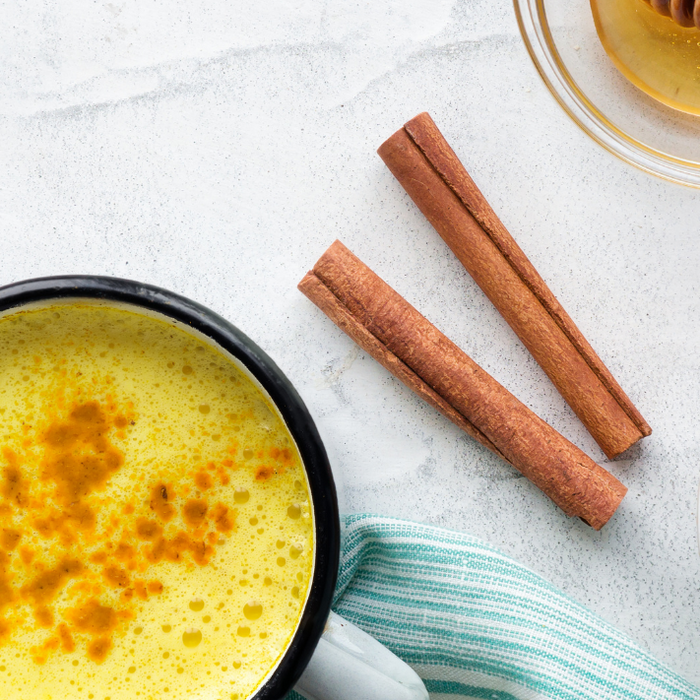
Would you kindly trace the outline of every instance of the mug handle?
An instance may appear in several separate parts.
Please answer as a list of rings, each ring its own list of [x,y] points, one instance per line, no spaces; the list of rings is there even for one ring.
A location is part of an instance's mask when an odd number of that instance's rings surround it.
[[[323,634],[310,661],[294,689],[298,693],[308,700],[428,700],[428,693],[419,676],[406,664],[376,640],[335,613],[331,612]]]

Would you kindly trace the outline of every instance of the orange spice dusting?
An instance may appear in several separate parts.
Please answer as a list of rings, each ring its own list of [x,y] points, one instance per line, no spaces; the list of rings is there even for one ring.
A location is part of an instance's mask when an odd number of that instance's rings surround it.
[[[49,628],[53,626],[54,621],[54,617],[52,611],[45,607],[40,607],[35,610],[35,618],[37,623],[40,627]]]
[[[2,469],[3,481],[0,492],[8,501],[21,505],[22,499],[22,493],[24,485],[22,475],[17,464],[17,456],[15,452],[6,447],[2,450],[5,460],[9,463]]]
[[[174,506],[168,500],[173,499],[175,495],[172,485],[160,482],[153,487],[151,494],[150,507],[162,521],[169,522],[175,514]]]
[[[34,437],[18,452],[5,446],[0,459],[0,645],[7,643],[19,629],[48,629],[50,637],[30,650],[35,663],[44,664],[53,653],[71,653],[81,650],[94,663],[102,663],[113,649],[115,636],[123,636],[142,601],[165,590],[154,568],[165,562],[204,566],[211,560],[221,535],[235,529],[236,512],[219,503],[211,507],[204,498],[184,499],[191,487],[183,483],[179,500],[172,484],[158,476],[158,469],[134,479],[134,498],[118,508],[124,517],[116,517],[103,491],[125,463],[124,455],[113,439],[122,440],[137,420],[129,403],[119,410],[112,399],[67,401],[61,394],[52,402],[53,412],[44,426],[33,424]],[[223,468],[210,461],[205,472],[202,468],[191,474],[193,485],[202,492],[214,486],[210,471],[220,475]],[[30,475],[24,464],[38,464],[38,473]],[[71,609],[62,611],[58,601],[70,600]],[[38,538],[50,546],[28,546]],[[28,615],[20,610],[28,605]]]
[[[30,547],[22,546],[19,551],[22,563],[26,565],[30,564],[34,558],[34,552]]]
[[[90,659],[96,663],[102,663],[106,658],[112,646],[112,640],[108,637],[102,637],[89,643],[87,647],[87,654]]]
[[[237,513],[236,509],[230,511],[228,507],[221,503],[217,503],[212,510],[212,519],[215,524],[217,531],[228,534],[234,529]]]
[[[145,518],[138,518],[136,522],[136,533],[138,538],[144,540],[153,540],[160,536],[163,528],[156,522]]]
[[[195,485],[201,490],[205,490],[209,489],[213,485],[213,481],[210,475],[205,472],[198,472],[195,476]]]
[[[255,471],[255,479],[258,481],[266,481],[276,474],[276,471],[272,466],[262,465],[257,467]]]
[[[107,582],[113,587],[124,587],[128,585],[130,581],[130,578],[126,572],[118,567],[114,566],[109,566],[104,569],[104,576]]]
[[[55,637],[51,637],[43,643],[40,647],[34,647],[29,651],[31,651],[34,662],[38,664],[43,664],[47,661],[49,652],[57,650],[60,643],[59,639]]]
[[[71,412],[67,421],[60,421],[52,424],[46,432],[44,439],[46,453],[42,465],[44,469],[43,479],[55,481],[57,501],[71,507],[77,501],[91,492],[104,486],[108,478],[122,465],[124,460],[123,453],[109,444],[105,435],[108,429],[106,416],[96,401],[91,401],[75,407]]]
[[[108,606],[102,605],[97,599],[91,599],[85,604],[73,610],[69,614],[69,618],[77,631],[95,635],[113,631],[117,625],[119,617],[113,608]]]
[[[65,623],[61,623],[58,627],[58,632],[61,643],[61,648],[67,653],[72,653],[75,649],[75,643],[68,627]]]
[[[15,549],[21,536],[21,533],[14,529],[4,527],[0,533],[0,546],[4,549],[10,551]]]
[[[135,554],[135,550],[133,546],[124,542],[120,542],[114,551],[114,558],[122,562],[131,560]]]
[[[114,423],[115,427],[119,429],[122,429],[126,427],[129,423],[128,419],[122,415],[120,415],[115,418]]]
[[[89,556],[89,560],[94,563],[100,564],[104,563],[107,559],[107,554],[103,551],[98,551]]]
[[[163,584],[158,581],[150,581],[147,586],[149,593],[155,594],[159,594],[163,592]]]
[[[206,501],[199,499],[190,499],[185,504],[183,508],[183,518],[187,524],[195,527],[199,527],[204,522],[208,507]]]
[[[65,584],[69,580],[82,572],[83,566],[81,562],[75,559],[70,559],[66,557],[55,567],[41,573],[28,584],[21,588],[21,592],[25,598],[27,598],[35,604],[45,604],[52,601],[56,594]]]

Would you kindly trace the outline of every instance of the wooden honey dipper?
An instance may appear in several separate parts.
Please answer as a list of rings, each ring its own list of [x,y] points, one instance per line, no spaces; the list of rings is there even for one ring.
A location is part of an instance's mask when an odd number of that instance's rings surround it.
[[[669,17],[680,26],[685,27],[695,27],[700,29],[700,0],[644,0],[656,11],[661,14]]]

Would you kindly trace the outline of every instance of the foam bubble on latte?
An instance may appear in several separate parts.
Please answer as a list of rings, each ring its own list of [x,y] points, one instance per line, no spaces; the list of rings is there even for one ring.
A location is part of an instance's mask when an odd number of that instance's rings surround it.
[[[274,667],[289,644],[303,610],[313,566],[313,521],[307,480],[291,435],[264,396],[232,361],[208,344],[167,322],[127,310],[89,302],[57,304],[0,318],[0,677],[4,699],[91,700],[216,698],[238,700],[249,697]]]

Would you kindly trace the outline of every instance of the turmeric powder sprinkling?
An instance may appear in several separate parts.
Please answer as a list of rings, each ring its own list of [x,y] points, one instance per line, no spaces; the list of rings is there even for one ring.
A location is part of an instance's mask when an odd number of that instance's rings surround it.
[[[216,695],[250,697],[284,652],[301,616],[313,565],[313,524],[305,474],[291,436],[265,397],[228,357],[170,322],[99,302],[55,304],[0,317],[0,666],[6,700],[34,697],[131,699],[143,683],[154,700],[188,698],[205,683]],[[290,563],[282,569],[277,564],[279,541],[293,542]]]

